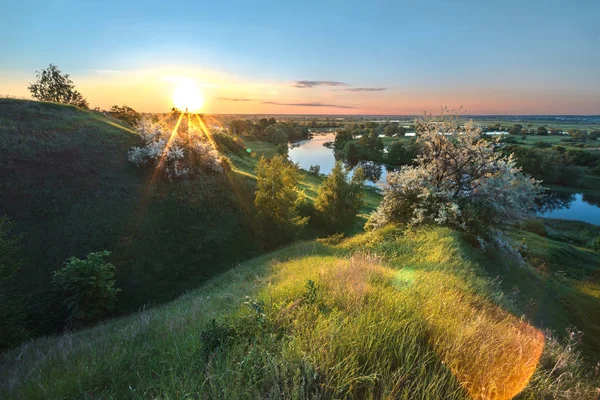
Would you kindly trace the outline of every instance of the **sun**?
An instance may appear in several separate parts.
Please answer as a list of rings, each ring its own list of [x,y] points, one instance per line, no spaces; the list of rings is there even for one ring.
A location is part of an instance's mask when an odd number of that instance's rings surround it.
[[[173,100],[175,107],[181,110],[196,111],[200,110],[204,104],[204,97],[198,86],[193,81],[187,80],[179,80],[173,91]]]

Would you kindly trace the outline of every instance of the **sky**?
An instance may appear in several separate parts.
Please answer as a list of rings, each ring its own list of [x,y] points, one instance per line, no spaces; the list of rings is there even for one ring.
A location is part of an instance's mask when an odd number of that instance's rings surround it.
[[[406,115],[438,110],[441,106],[462,107],[469,114],[600,114],[600,0],[410,1],[300,1],[144,1],[19,1],[4,2],[0,16],[0,96],[29,97],[27,85],[35,80],[35,72],[53,63],[70,76],[92,107],[108,108],[114,104],[125,104],[143,112],[163,112],[173,107],[173,91],[177,85],[188,81],[204,95],[203,113],[267,114],[367,114]]]

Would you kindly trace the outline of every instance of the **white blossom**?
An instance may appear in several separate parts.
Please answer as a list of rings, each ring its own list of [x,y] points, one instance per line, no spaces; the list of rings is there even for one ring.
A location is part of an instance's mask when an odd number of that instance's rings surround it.
[[[219,154],[203,132],[199,130],[189,130],[184,138],[167,127],[159,123],[153,122],[146,118],[139,123],[138,131],[145,145],[141,147],[134,147],[129,151],[127,156],[128,160],[137,166],[149,165],[164,171],[164,175],[171,181],[195,175],[204,170],[222,173],[223,169],[220,162]]]
[[[540,193],[539,183],[521,173],[512,156],[505,156],[498,149],[497,140],[483,140],[479,129],[470,122],[461,127],[458,116],[444,108],[439,119],[428,116],[416,122],[418,139],[423,145],[423,152],[417,157],[415,166],[408,166],[387,175],[387,182],[384,186],[384,198],[379,208],[370,218],[370,225],[375,228],[390,222],[405,222],[411,224],[424,224],[429,223],[451,226],[481,235],[489,235],[490,231],[521,220],[527,216],[534,207],[534,201]]]

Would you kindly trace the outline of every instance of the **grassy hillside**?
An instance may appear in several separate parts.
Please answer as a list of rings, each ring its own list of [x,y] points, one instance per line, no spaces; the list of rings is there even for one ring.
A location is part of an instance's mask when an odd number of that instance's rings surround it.
[[[83,257],[90,252],[105,249],[114,252],[110,260],[117,268],[117,284],[123,291],[119,297],[121,311],[130,311],[148,303],[165,301],[228,267],[232,262],[260,253],[260,248],[253,236],[243,204],[252,204],[252,193],[245,180],[234,174],[229,177],[207,174],[202,180],[171,184],[167,182],[150,182],[151,171],[136,168],[126,161],[127,150],[140,142],[139,136],[130,129],[97,113],[84,111],[70,106],[0,98],[0,150],[3,156],[0,162],[0,213],[13,219],[23,236],[22,269],[12,284],[12,296],[20,296],[28,308],[27,325],[34,335],[61,327],[64,319],[62,300],[57,297],[51,284],[51,272],[61,267],[67,257]]]
[[[88,253],[105,249],[112,252],[110,260],[117,268],[117,285],[122,291],[119,296],[119,312],[126,313],[145,305],[158,303],[171,299],[238,262],[265,251],[253,234],[254,167],[259,157],[274,155],[275,145],[259,141],[249,141],[253,156],[231,156],[236,169],[226,175],[208,174],[197,180],[170,183],[152,179],[152,171],[136,168],[125,158],[131,146],[140,145],[140,136],[128,127],[99,113],[86,111],[66,105],[0,98],[0,150],[4,156],[0,160],[0,217],[6,215],[12,219],[23,236],[20,273],[11,280],[9,297],[25,308],[20,312],[32,337],[62,329],[66,314],[62,301],[51,282],[52,272],[61,267],[66,259],[73,256],[84,258]],[[303,172],[302,187],[309,201],[308,212],[322,178]],[[367,204],[352,230],[361,231],[368,212],[376,208],[380,195],[371,189]],[[303,234],[306,239],[325,234],[314,219]]]
[[[541,311],[563,302],[547,303],[547,297],[562,278],[536,270],[531,264],[519,265],[494,252],[481,252],[464,241],[461,235],[443,227],[403,232],[391,226],[385,230],[358,235],[338,243],[302,242],[241,264],[172,303],[82,331],[39,340],[3,354],[0,364],[0,398],[249,398],[375,398],[390,397],[408,399],[508,399],[517,394],[520,399],[568,398],[593,399],[597,395],[591,371],[576,354],[575,340],[559,339],[542,330],[542,324],[520,316],[529,305]],[[572,262],[564,267],[573,272],[566,283],[574,291],[584,280],[597,291],[598,254],[563,243],[564,249],[585,263]],[[525,238],[535,254],[552,245],[549,239],[533,234]],[[561,329],[575,322],[567,309],[558,323]],[[597,348],[597,336],[585,332],[588,348]],[[514,279],[508,291],[504,286],[505,279]]]

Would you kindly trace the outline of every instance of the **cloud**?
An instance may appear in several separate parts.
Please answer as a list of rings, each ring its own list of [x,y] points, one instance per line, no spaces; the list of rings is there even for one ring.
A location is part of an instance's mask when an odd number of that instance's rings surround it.
[[[370,88],[361,87],[357,88],[353,88],[341,89],[345,91],[358,92],[367,92],[380,91],[384,91],[388,89],[386,88]]]
[[[326,104],[318,102],[300,103],[284,103],[267,101],[263,101],[261,104],[281,105],[283,106],[306,107],[327,107],[345,109],[352,109],[356,107],[351,106],[331,104]]]
[[[320,86],[347,86],[347,84],[342,82],[334,81],[319,81],[299,80],[301,81],[296,81],[292,82],[292,86],[298,88],[310,88]]]
[[[250,102],[259,101],[255,99],[243,98],[238,98],[220,97],[216,97],[217,100],[229,101],[236,102]]]

